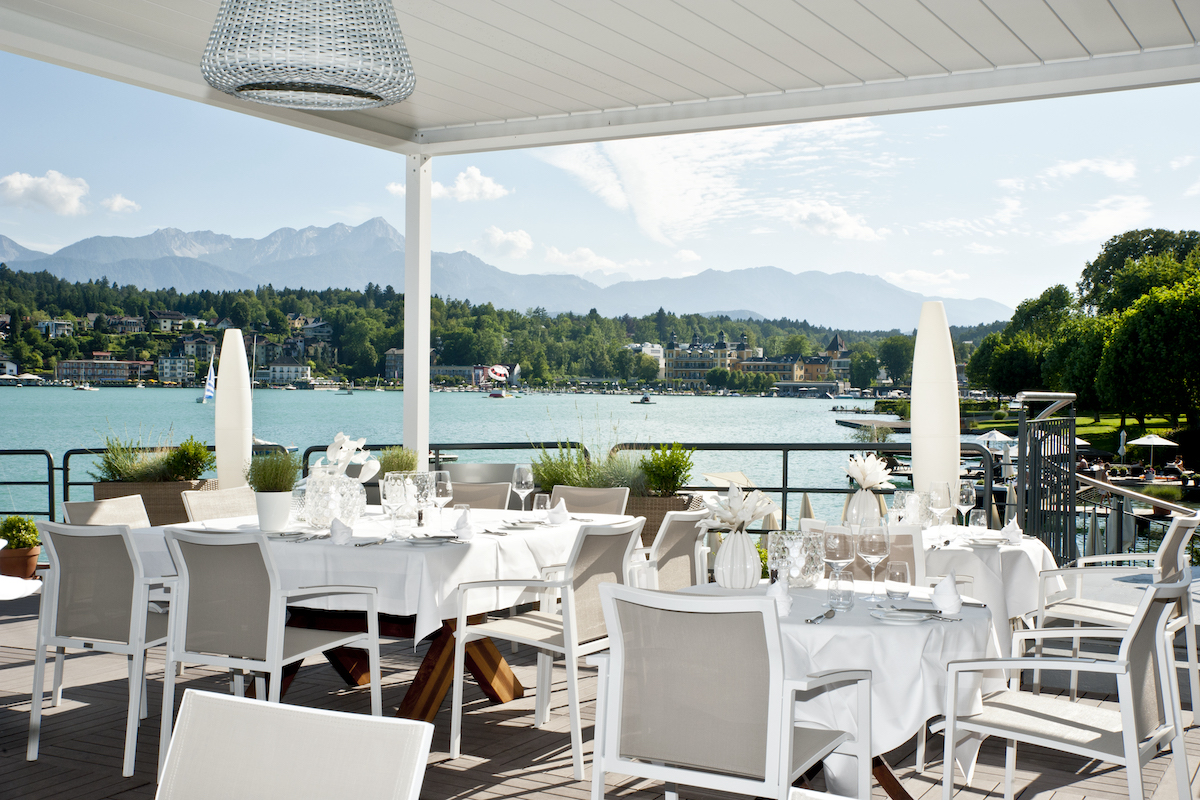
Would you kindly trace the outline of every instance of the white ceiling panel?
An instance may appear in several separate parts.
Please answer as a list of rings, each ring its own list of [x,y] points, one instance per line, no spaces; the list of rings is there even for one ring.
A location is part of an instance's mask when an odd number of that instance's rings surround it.
[[[863,116],[1200,81],[1200,51],[1193,31],[1200,29],[1200,0],[394,0],[418,80],[413,95],[397,106],[358,112],[303,112],[247,103],[210,89],[199,74],[199,64],[219,0],[0,0],[0,49],[193,100],[402,153],[445,154]]]

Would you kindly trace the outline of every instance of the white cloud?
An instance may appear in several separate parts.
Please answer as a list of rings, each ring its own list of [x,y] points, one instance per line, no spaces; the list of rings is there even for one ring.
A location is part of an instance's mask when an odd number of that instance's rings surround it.
[[[1117,195],[1108,197],[1089,207],[1082,209],[1079,213],[1083,218],[1070,227],[1053,232],[1052,236],[1060,243],[1093,242],[1102,242],[1122,231],[1133,229],[1150,217],[1151,200],[1143,196],[1125,196]]]
[[[1183,168],[1191,164],[1195,160],[1195,156],[1187,155],[1189,156],[1182,156],[1172,159],[1169,164],[1171,169],[1175,170]]]
[[[1200,180],[1188,188],[1184,193],[1184,197],[1190,197],[1200,195]]]
[[[674,259],[681,262],[691,262],[700,260],[701,258],[698,254],[691,250],[686,249],[680,250],[673,255]]]
[[[1025,183],[1024,179],[1018,178],[1009,178],[1007,179],[998,179],[996,182],[997,186],[1006,189],[1014,191],[1023,191],[1025,188]]]
[[[115,213],[140,211],[141,207],[138,203],[125,197],[119,193],[101,201],[101,205],[110,211]]]
[[[490,252],[515,258],[524,258],[533,247],[531,235],[521,229],[509,232],[505,232],[495,225],[488,227],[484,232],[484,242]]]
[[[1044,171],[1042,175],[1048,178],[1067,178],[1072,177],[1084,171],[1099,173],[1115,181],[1122,182],[1132,179],[1136,176],[1136,167],[1132,161],[1116,161],[1105,159],[1082,159],[1070,162],[1060,162],[1056,165]]]
[[[391,182],[386,185],[386,190],[391,194],[395,196],[405,196],[406,192],[406,186],[404,183],[396,182]]]
[[[582,184],[586,190],[597,196],[610,207],[616,210],[626,210],[629,206],[629,199],[624,190],[611,162],[602,151],[599,144],[587,144],[571,147],[559,147],[545,151],[542,155],[547,162],[564,170],[576,177]]]
[[[979,235],[990,237],[997,235],[1004,235],[1017,232],[1011,226],[1015,219],[1024,213],[1024,207],[1020,198],[1013,196],[999,198],[999,208],[992,214],[971,219],[965,218],[949,218],[921,223],[921,227],[950,236]]]
[[[984,255],[1004,254],[1008,251],[998,247],[972,242],[965,247],[967,251],[975,254]]]
[[[784,209],[783,216],[798,227],[804,227],[817,234],[834,236],[838,238],[868,241],[879,241],[891,232],[887,228],[872,229],[866,222],[863,216],[850,213],[843,207],[834,205],[825,200],[813,200],[809,201],[791,201]]]
[[[578,272],[589,270],[601,270],[605,272],[618,271],[622,266],[613,260],[600,256],[590,249],[583,247],[577,248],[569,253],[562,251],[555,247],[549,245],[546,252],[545,260],[550,263],[556,264]]]
[[[902,272],[888,272],[883,275],[885,280],[911,290],[922,291],[937,291],[947,294],[955,294],[952,284],[968,280],[970,275],[947,269],[936,273],[913,269]]]
[[[431,188],[431,195],[432,199],[450,198],[461,202],[483,200],[494,200],[510,194],[510,190],[496,182],[491,178],[483,175],[477,167],[471,165],[463,172],[459,173],[453,186],[447,187],[440,183],[434,182]]]
[[[8,203],[18,206],[41,206],[59,215],[69,216],[83,214],[87,212],[82,200],[89,190],[87,182],[81,178],[70,178],[54,170],[48,170],[42,178],[19,172],[15,172],[0,179],[0,192]]]
[[[933,251],[932,250],[932,255],[935,256],[941,256],[945,255],[945,251],[944,250],[939,248]]]
[[[1023,205],[1020,198],[1010,196],[1001,198],[1001,208],[992,216],[996,221],[1002,224],[1011,224],[1015,218],[1021,215],[1024,210]]]

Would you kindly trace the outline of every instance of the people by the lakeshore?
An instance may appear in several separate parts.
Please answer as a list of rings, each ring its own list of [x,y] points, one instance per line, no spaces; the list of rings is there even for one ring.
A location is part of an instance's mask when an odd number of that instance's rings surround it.
[[[1149,481],[1153,481],[1156,477],[1156,473],[1152,465],[1145,469],[1142,476],[1144,480]]]
[[[1089,471],[1090,468],[1089,463],[1083,455],[1080,455],[1077,465],[1077,472],[1081,473]]]

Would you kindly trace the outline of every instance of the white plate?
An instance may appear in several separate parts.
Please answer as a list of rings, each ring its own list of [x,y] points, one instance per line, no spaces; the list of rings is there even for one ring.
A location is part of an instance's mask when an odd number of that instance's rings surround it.
[[[503,527],[507,530],[518,531],[527,531],[536,529],[542,526],[538,523],[533,523],[518,522],[514,523],[505,523]]]
[[[407,539],[402,539],[398,541],[419,547],[433,547],[445,544],[454,544],[465,543],[452,536],[433,536]]]
[[[974,538],[969,539],[969,543],[976,546],[993,547],[998,547],[1006,542],[1004,539],[983,538]]]
[[[871,611],[869,616],[885,624],[894,625],[914,625],[936,618],[933,614],[918,612],[887,610],[880,609]]]

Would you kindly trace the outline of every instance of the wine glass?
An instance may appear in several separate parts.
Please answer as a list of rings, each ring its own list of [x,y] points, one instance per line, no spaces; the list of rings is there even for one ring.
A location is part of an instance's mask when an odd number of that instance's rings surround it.
[[[512,478],[513,490],[520,498],[522,505],[520,510],[524,511],[525,498],[534,491],[534,477],[530,464],[519,464],[514,467]]]
[[[442,527],[443,515],[444,507],[453,499],[453,488],[449,471],[442,470],[431,472],[431,479],[433,482],[433,500],[439,508],[438,523],[439,528]]]
[[[831,572],[830,579],[830,585],[842,586],[847,577],[843,575],[843,570],[855,559],[855,538],[848,528],[840,526],[832,526],[826,529],[824,536],[824,560]],[[845,603],[833,604],[831,599],[831,608],[845,610]],[[835,595],[840,598],[844,595],[840,592],[831,592],[832,599]],[[852,599],[852,591],[849,593]]]
[[[967,521],[968,512],[975,507],[976,500],[975,487],[970,481],[959,481],[958,494],[956,502],[956,507],[962,517],[963,524],[966,525]]]
[[[930,483],[930,510],[934,516],[938,525],[943,524],[943,515],[950,511],[952,507],[950,491],[948,482],[943,481]]]
[[[898,518],[894,524],[899,524],[903,523],[912,524],[904,519],[907,511],[908,499],[909,492],[904,490],[895,490],[893,494],[891,512],[895,512],[895,514]],[[891,514],[889,514],[889,523],[891,518]]]
[[[871,575],[872,593],[867,599],[874,601],[881,601],[885,598],[880,594],[875,582],[875,574],[878,564],[887,558],[890,552],[890,541],[888,532],[885,527],[865,526],[861,530],[857,544],[858,556],[871,568]]]
[[[548,515],[550,510],[550,496],[544,493],[535,496],[533,506],[533,511],[535,516],[544,520],[548,519]]]
[[[405,485],[403,475],[394,472],[385,474],[380,481],[380,496],[382,509],[389,520],[389,537],[394,536],[396,529],[396,516],[404,504],[406,499]]]

